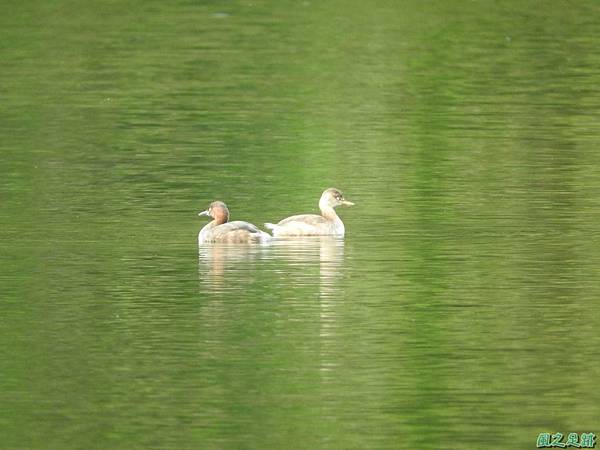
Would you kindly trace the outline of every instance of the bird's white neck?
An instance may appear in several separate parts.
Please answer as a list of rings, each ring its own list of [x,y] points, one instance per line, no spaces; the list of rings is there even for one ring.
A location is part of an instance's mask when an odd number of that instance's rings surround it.
[[[338,217],[334,209],[329,204],[326,198],[322,197],[321,198],[319,202],[319,206],[322,216],[328,220],[333,221],[334,221],[339,218]]]

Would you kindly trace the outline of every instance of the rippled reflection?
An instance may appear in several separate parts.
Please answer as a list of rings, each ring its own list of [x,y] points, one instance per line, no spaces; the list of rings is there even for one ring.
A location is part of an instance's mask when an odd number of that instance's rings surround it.
[[[225,290],[231,289],[230,283],[238,284],[248,279],[249,272],[261,257],[269,249],[263,246],[231,244],[223,243],[216,243],[199,246],[199,275],[202,288],[206,287],[213,292],[221,292]]]
[[[336,311],[336,302],[340,288],[339,284],[343,276],[344,258],[344,240],[331,237],[325,236],[321,237],[307,237],[300,239],[295,239],[276,241],[274,251],[277,257],[290,263],[301,267],[305,265],[318,264],[319,272],[319,369],[324,383],[333,375],[331,371],[336,365],[335,358],[332,358],[332,349],[335,344],[337,320]]]
[[[322,237],[311,237],[276,240],[267,246],[224,244],[217,243],[199,246],[199,277],[202,289],[207,288],[214,293],[243,287],[239,285],[251,281],[253,274],[259,271],[271,271],[276,275],[283,276],[297,284],[315,285],[312,268],[318,268],[319,296],[324,300],[336,293],[336,281],[341,277],[344,254],[344,240],[331,237],[324,236]]]
[[[344,240],[326,236],[318,237],[307,237],[285,240],[278,240],[273,242],[272,249],[272,257],[287,262],[289,265],[298,267],[307,266],[318,265],[320,293],[321,298],[326,298],[332,295],[336,290],[336,281],[341,275],[343,266],[344,248]]]
[[[596,377],[600,368],[594,349],[600,347],[600,250],[592,244],[600,234],[598,122],[600,73],[596,68],[598,2],[558,2],[554,8],[539,8],[539,2],[372,2],[126,2],[57,2],[16,2],[4,12],[3,93],[0,194],[3,212],[0,216],[0,329],[2,414],[0,421],[2,448],[286,448],[298,442],[303,448],[475,448],[530,447],[541,430],[594,431],[597,424]],[[296,213],[317,212],[316,198],[328,185],[341,188],[360,206],[340,211],[347,233],[345,242],[324,238],[276,241],[267,246],[214,245],[197,248],[197,206],[219,197],[231,205],[233,217],[260,225]]]

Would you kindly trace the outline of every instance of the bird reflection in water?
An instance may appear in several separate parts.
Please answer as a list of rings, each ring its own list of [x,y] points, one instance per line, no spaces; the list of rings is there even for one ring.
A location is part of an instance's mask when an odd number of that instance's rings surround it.
[[[306,237],[275,240],[272,245],[274,257],[287,263],[287,267],[283,264],[277,269],[291,277],[290,282],[311,284],[315,284],[314,273],[309,267],[318,267],[319,283],[319,292],[321,298],[329,296],[336,290],[336,280],[340,275],[343,264],[344,248],[344,239],[328,236]]]
[[[202,290],[207,288],[211,291],[216,293],[225,291],[229,289],[234,289],[242,282],[252,275],[252,270],[262,258],[268,249],[262,246],[250,245],[243,245],[223,243],[215,243],[211,244],[205,244],[199,247],[199,274]]]
[[[319,301],[318,310],[319,332],[320,374],[323,382],[327,382],[335,378],[337,364],[335,348],[339,338],[336,330],[339,325],[338,320],[339,303],[344,301],[342,277],[343,277],[345,243],[343,239],[329,236],[318,236],[274,241],[274,247],[279,257],[288,262],[289,269],[281,269],[292,275],[290,282],[301,283],[315,283],[314,274],[309,268],[318,262],[319,278]]]
[[[327,236],[287,239],[275,239],[267,246],[224,244],[204,245],[200,247],[199,264],[200,290],[212,293],[203,313],[208,323],[212,323],[217,331],[223,328],[222,317],[230,317],[228,312],[232,306],[226,298],[238,299],[264,291],[266,295],[275,295],[289,307],[289,313],[293,318],[297,305],[302,306],[301,311],[312,310],[317,314],[313,319],[318,323],[319,357],[319,372],[324,382],[335,380],[337,370],[336,348],[339,339],[338,326],[338,314],[345,298],[343,278],[344,258],[344,239]],[[296,297],[297,292],[302,292],[301,297]],[[310,294],[316,290],[316,296]]]
[[[332,295],[336,289],[336,279],[340,276],[343,265],[344,247],[344,240],[329,236],[317,236],[274,240],[269,246],[242,245],[218,243],[199,246],[199,276],[202,287],[214,292],[219,292],[231,289],[241,289],[240,283],[251,282],[257,277],[263,277],[270,280],[269,271],[280,282],[290,285],[299,284],[318,285],[320,297],[325,298]],[[314,267],[318,268],[318,281],[314,275]]]

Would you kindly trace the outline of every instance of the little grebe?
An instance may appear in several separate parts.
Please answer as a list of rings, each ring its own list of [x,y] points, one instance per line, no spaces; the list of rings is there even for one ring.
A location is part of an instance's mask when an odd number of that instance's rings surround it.
[[[311,214],[306,214],[296,215],[286,218],[275,224],[265,223],[265,226],[272,231],[274,237],[307,236],[313,236],[326,235],[338,237],[343,237],[345,233],[345,228],[343,223],[334,210],[338,206],[352,206],[354,203],[344,199],[342,193],[338,190],[334,188],[329,188],[323,192],[319,202],[319,207],[321,211],[321,215]]]
[[[272,239],[270,235],[260,230],[253,224],[243,221],[235,221],[229,222],[229,211],[226,205],[220,201],[215,201],[210,204],[208,209],[199,213],[199,216],[208,216],[214,219],[203,227],[198,236],[198,244],[209,243],[265,243]]]

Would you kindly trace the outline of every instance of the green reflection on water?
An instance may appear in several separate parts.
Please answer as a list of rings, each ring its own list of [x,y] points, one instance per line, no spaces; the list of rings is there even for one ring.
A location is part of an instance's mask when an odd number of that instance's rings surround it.
[[[0,274],[2,285],[0,354],[1,430],[3,448],[489,448],[533,445],[539,432],[598,432],[597,357],[599,316],[593,305],[598,297],[599,235],[598,73],[597,3],[556,2],[551,8],[537,2],[334,2],[198,3],[35,2],[0,6],[2,38],[0,176]],[[330,185],[342,189],[357,206],[340,212],[347,229],[346,242],[283,244],[261,249],[196,249],[197,212],[215,198],[228,202],[234,218],[259,224],[301,212],[314,212],[321,191]]]

